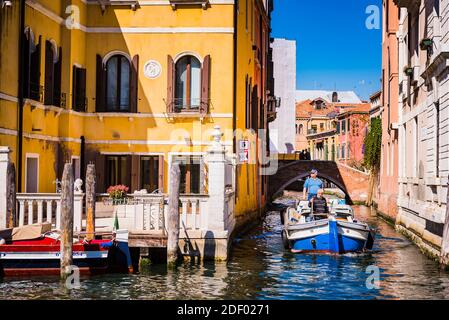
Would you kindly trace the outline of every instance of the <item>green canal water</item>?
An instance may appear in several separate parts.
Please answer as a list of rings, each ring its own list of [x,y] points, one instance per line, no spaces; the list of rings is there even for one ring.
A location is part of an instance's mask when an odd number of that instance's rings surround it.
[[[249,233],[235,240],[232,251],[232,257],[228,263],[184,264],[174,271],[168,271],[164,265],[153,265],[144,273],[132,275],[112,275],[81,278],[81,288],[68,290],[55,278],[15,279],[0,279],[0,299],[449,299],[449,273],[441,272],[436,263],[424,257],[415,246],[386,223],[371,214],[367,207],[356,207],[357,218],[368,222],[379,231],[373,253],[358,255],[330,256],[322,255],[295,255],[285,251],[282,245],[280,233],[282,229],[278,212],[271,212]],[[373,282],[378,271],[378,282]]]

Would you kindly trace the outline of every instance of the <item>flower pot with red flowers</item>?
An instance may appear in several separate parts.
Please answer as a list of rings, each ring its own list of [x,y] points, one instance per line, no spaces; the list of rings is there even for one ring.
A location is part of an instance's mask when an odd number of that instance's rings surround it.
[[[119,204],[123,203],[127,196],[129,189],[127,186],[123,185],[118,185],[114,186],[110,186],[107,190],[108,195],[109,193],[109,198],[112,200],[113,204]]]

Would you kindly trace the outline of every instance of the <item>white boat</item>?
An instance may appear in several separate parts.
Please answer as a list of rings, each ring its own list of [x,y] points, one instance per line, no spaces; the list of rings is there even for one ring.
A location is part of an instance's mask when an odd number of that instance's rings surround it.
[[[374,231],[366,223],[355,220],[353,208],[337,199],[330,201],[329,208],[330,213],[322,215],[313,214],[308,201],[301,201],[296,208],[292,207],[288,208],[284,214],[284,229],[282,235],[285,247],[295,253],[312,252],[338,253],[359,252],[372,249],[374,241]]]

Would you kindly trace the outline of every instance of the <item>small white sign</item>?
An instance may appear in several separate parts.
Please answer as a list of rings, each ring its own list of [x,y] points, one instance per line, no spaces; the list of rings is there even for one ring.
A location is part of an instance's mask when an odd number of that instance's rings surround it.
[[[242,140],[240,141],[239,142],[239,162],[242,163],[248,163],[249,161],[249,152],[250,144],[248,140]]]
[[[154,60],[150,60],[145,64],[144,69],[144,73],[147,78],[152,79],[158,78],[161,74],[162,70],[162,66],[161,65],[158,61]]]

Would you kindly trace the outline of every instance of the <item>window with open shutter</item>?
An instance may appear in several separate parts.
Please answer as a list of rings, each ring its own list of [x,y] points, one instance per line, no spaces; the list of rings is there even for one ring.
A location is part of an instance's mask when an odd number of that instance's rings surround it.
[[[105,62],[106,86],[106,104],[105,111],[110,112],[130,112],[130,104],[131,98],[130,94],[131,72],[131,64],[126,56],[118,54],[111,57]]]

